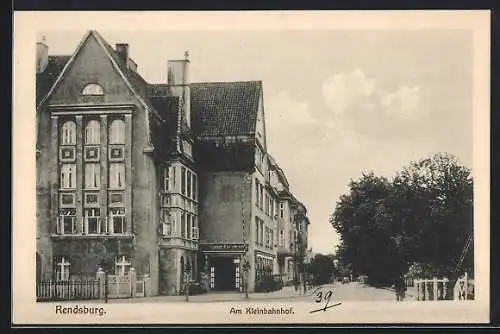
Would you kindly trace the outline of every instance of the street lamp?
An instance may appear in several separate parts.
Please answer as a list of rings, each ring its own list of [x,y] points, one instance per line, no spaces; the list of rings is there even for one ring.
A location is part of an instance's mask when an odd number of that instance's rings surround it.
[[[187,261],[184,274],[185,276],[185,301],[188,302],[189,300],[189,293],[190,279],[191,265],[190,261]]]
[[[246,258],[246,256],[243,260],[243,263],[242,268],[244,280],[243,287],[245,294],[245,298],[248,299],[248,276],[250,268],[250,265]]]

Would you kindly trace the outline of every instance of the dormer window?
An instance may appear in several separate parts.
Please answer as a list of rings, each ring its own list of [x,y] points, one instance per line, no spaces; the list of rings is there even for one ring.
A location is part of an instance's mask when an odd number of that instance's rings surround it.
[[[85,86],[82,91],[82,95],[92,95],[96,96],[104,95],[104,92],[101,86],[96,84],[89,84]]]

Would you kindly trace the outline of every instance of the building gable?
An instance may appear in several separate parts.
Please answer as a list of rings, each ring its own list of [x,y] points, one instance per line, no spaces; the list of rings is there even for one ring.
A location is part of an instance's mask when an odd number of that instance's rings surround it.
[[[264,151],[267,151],[266,135],[265,126],[264,106],[263,101],[262,90],[260,93],[258,106],[256,118],[255,132],[255,136],[264,149]]]
[[[78,104],[79,105],[100,103],[105,104],[132,103],[136,103],[137,100],[133,97],[133,93],[125,81],[120,74],[120,70],[115,66],[106,51],[99,42],[95,34],[89,33],[85,38],[65,67],[49,93],[45,102],[50,105]],[[86,91],[91,86],[101,88],[102,92],[97,89]]]

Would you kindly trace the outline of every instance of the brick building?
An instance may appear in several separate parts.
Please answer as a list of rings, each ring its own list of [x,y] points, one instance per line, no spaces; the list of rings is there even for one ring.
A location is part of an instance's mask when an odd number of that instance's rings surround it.
[[[284,172],[267,152],[262,83],[257,81],[243,82],[191,83],[189,77],[189,58],[168,61],[168,82],[160,84],[148,84],[137,71],[137,65],[130,56],[128,44],[116,44],[114,49],[95,31],[88,31],[72,56],[50,56],[45,42],[37,43],[36,67],[37,131],[37,280],[60,279],[95,276],[96,271],[103,266],[117,274],[124,274],[133,267],[139,276],[149,274],[152,294],[178,294],[186,278],[198,279],[205,272],[212,290],[242,290],[243,263],[249,263],[248,283],[249,291],[254,291],[264,273],[282,274],[286,281],[296,276],[294,264],[307,247],[307,217],[305,207],[291,194]]]

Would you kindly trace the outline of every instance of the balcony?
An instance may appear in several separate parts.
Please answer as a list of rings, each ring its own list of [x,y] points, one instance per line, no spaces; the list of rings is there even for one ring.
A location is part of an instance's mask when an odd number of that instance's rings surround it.
[[[190,239],[173,230],[171,224],[167,223],[160,223],[160,234],[161,238],[160,245],[164,247],[179,248],[183,248],[193,250],[197,250],[199,241],[199,229],[195,227],[192,230]]]

